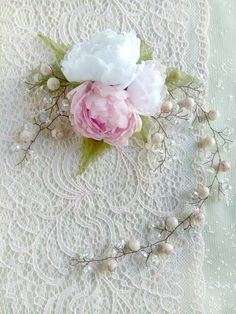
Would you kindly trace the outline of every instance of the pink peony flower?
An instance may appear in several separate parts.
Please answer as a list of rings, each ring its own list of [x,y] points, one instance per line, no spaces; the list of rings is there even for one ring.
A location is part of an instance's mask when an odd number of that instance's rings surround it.
[[[87,81],[78,87],[72,90],[68,95],[69,100],[71,101],[70,120],[75,132],[80,134],[88,138],[92,138],[96,140],[103,140],[107,143],[113,145],[126,145],[130,137],[136,132],[140,131],[142,126],[142,122],[140,117],[135,111],[132,103],[128,97],[128,93],[124,90],[120,90],[118,87],[105,85],[99,82],[92,83],[91,81]]]

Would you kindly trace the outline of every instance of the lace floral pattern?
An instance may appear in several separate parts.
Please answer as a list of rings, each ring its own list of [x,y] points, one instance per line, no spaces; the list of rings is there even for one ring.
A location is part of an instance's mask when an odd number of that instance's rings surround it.
[[[2,285],[0,295],[3,300],[1,306],[14,313],[202,313],[203,284],[201,267],[203,256],[202,234],[180,234],[175,238],[176,256],[161,261],[154,258],[146,268],[144,256],[130,257],[128,262],[121,262],[116,273],[96,273],[92,268],[82,271],[69,266],[70,259],[78,254],[98,255],[122,238],[128,238],[132,235],[147,242],[147,224],[169,215],[182,216],[187,194],[196,185],[192,163],[195,153],[195,140],[188,122],[177,123],[171,128],[172,136],[169,140],[172,154],[161,172],[157,168],[158,152],[155,147],[147,148],[138,142],[133,142],[129,148],[109,151],[80,177],[74,177],[80,156],[80,140],[76,137],[60,143],[44,136],[35,144],[31,161],[22,167],[15,167],[19,156],[9,150],[18,132],[36,105],[21,83],[28,71],[40,62],[51,58],[37,40],[36,35],[40,31],[55,40],[70,43],[86,38],[95,31],[110,28],[121,31],[133,28],[153,49],[158,57],[168,65],[181,67],[206,80],[206,41],[207,5],[205,0],[196,1],[180,0],[158,0],[132,1],[128,0],[58,1],[43,0],[39,2],[27,0],[22,4],[16,1],[0,2],[1,38],[0,74],[2,82],[2,88],[0,93],[2,118],[0,123],[3,140],[1,144],[1,162],[0,217],[1,225],[0,256]],[[205,180],[200,175],[198,180]]]

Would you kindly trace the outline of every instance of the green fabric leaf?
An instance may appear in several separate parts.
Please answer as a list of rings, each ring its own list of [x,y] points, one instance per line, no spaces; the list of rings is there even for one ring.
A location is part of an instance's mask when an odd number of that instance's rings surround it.
[[[65,55],[71,47],[71,45],[66,45],[62,43],[60,44],[53,41],[53,40],[46,36],[41,33],[39,33],[38,36],[42,41],[45,45],[53,51],[56,58],[59,63],[62,59],[63,59]]]
[[[137,63],[139,64],[143,61],[152,60],[152,51],[150,47],[151,46],[149,46],[142,40],[141,39],[140,50],[140,57]]]
[[[168,68],[167,71],[167,75],[165,83],[167,87],[169,90],[173,90],[180,87],[190,85],[191,83],[191,86],[196,86],[199,84],[199,80],[193,76],[192,76],[189,74],[181,71],[175,68]]]
[[[63,81],[67,81],[63,73],[59,64],[57,63],[55,63],[49,66],[53,67],[52,68],[53,72],[53,76],[57,77],[61,82],[61,80]]]
[[[102,141],[97,141],[93,139],[88,138],[84,138],[82,145],[82,158],[81,163],[78,170],[77,175],[81,175],[86,169],[88,165],[92,162],[96,161],[98,158],[99,157],[104,154],[107,149],[111,148],[111,145],[108,144]]]
[[[148,135],[151,122],[151,121],[150,117],[146,116],[140,116],[142,120],[142,128],[140,132],[138,133],[142,140],[146,143],[147,143],[148,139]]]

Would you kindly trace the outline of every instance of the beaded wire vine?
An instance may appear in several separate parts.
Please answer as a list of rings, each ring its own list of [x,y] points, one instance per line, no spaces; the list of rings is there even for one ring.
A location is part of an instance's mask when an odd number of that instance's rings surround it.
[[[193,200],[191,204],[195,209],[183,219],[179,220],[175,217],[167,217],[163,226],[154,226],[160,233],[161,238],[156,241],[142,246],[139,240],[135,239],[131,239],[126,242],[123,241],[121,245],[114,246],[115,254],[95,258],[81,257],[76,257],[71,260],[70,265],[74,266],[79,265],[85,267],[91,264],[97,264],[102,270],[113,271],[117,266],[117,261],[127,256],[142,252],[146,259],[146,264],[151,255],[164,254],[168,255],[174,253],[174,248],[169,242],[170,239],[179,229],[186,230],[197,227],[203,223],[204,219],[203,206],[216,184],[219,195],[224,193],[218,173],[230,170],[230,164],[222,159],[221,150],[227,144],[233,141],[226,136],[226,130],[217,130],[212,125],[212,121],[217,119],[218,114],[215,110],[206,111],[201,102],[203,91],[200,83],[194,79],[184,84],[180,79],[181,73],[177,70],[172,70],[169,74],[170,79],[168,85],[168,100],[164,102],[159,115],[150,118],[158,127],[158,132],[152,135],[152,141],[159,145],[163,152],[162,157],[158,162],[158,166],[155,170],[161,171],[169,154],[167,142],[169,136],[166,129],[166,124],[172,124],[175,119],[186,120],[192,119],[193,128],[198,125],[205,124],[210,132],[210,136],[202,137],[197,144],[199,149],[214,148],[204,163],[214,170],[214,175],[210,183],[205,186],[198,186],[196,191],[193,194]],[[45,103],[43,108],[34,118],[33,127],[37,129],[33,133],[28,126],[19,134],[23,145],[17,144],[17,151],[23,151],[23,156],[19,163],[20,165],[29,158],[31,154],[31,150],[33,145],[41,133],[45,131],[50,132],[53,137],[59,140],[66,138],[68,131],[63,130],[64,120],[69,119],[69,112],[70,104],[66,96],[69,91],[74,87],[68,82],[58,75],[56,71],[51,67],[44,64],[44,70],[47,70],[43,77],[37,76],[35,83],[28,83],[30,91],[38,88],[43,95],[38,102]],[[58,80],[60,84],[54,92],[51,88],[49,97],[47,85],[51,78]],[[172,102],[178,103],[174,107]],[[148,134],[144,134],[146,138]]]
[[[173,81],[168,91],[170,99],[175,99],[174,93],[180,91],[185,98],[178,102],[178,107],[177,112],[173,110],[172,102],[168,101],[163,104],[162,111],[158,116],[152,116],[152,119],[158,124],[162,137],[158,133],[157,140],[163,150],[163,157],[159,162],[158,169],[162,170],[167,157],[169,154],[166,142],[168,135],[162,123],[163,119],[169,122],[174,118],[185,120],[189,120],[189,115],[184,112],[183,108],[192,111],[193,115],[192,125],[195,126],[198,124],[206,124],[212,136],[202,137],[197,144],[198,149],[215,148],[210,154],[204,163],[214,170],[214,175],[209,184],[205,186],[198,186],[197,190],[192,195],[193,200],[190,204],[195,208],[192,212],[183,219],[179,221],[176,217],[167,217],[163,227],[159,226],[153,226],[153,228],[158,230],[162,238],[143,246],[140,243],[138,239],[131,239],[126,242],[124,241],[119,247],[114,246],[116,254],[106,256],[99,258],[91,258],[81,257],[72,259],[72,266],[81,265],[84,267],[92,263],[97,263],[101,265],[101,269],[109,271],[113,271],[118,265],[117,261],[129,255],[137,254],[141,252],[144,253],[146,265],[151,255],[155,255],[164,254],[168,255],[173,254],[174,250],[173,246],[168,242],[173,235],[182,228],[183,231],[200,226],[204,221],[204,217],[203,208],[205,203],[208,199],[215,185],[217,185],[218,196],[225,195],[219,176],[220,172],[227,172],[230,168],[230,164],[222,159],[222,150],[227,143],[234,142],[226,136],[226,129],[219,131],[212,126],[212,122],[218,118],[218,112],[212,110],[206,111],[200,101],[202,92],[200,83],[197,87],[194,81],[185,85],[176,85]]]

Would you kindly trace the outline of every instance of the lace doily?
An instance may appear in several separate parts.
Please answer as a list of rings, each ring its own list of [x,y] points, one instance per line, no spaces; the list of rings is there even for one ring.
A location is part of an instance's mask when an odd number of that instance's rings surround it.
[[[2,1],[0,5],[1,39],[0,75],[2,84],[1,95],[1,173],[0,208],[1,234],[0,247],[1,307],[16,313],[203,313],[202,302],[204,286],[201,268],[204,248],[201,234],[180,235],[175,239],[176,255],[164,261],[153,260],[147,268],[141,256],[130,258],[129,263],[121,264],[115,273],[99,274],[90,269],[81,272],[69,266],[69,260],[77,254],[101,254],[105,248],[123,238],[134,236],[141,239],[146,232],[146,225],[168,215],[182,216],[187,192],[192,190],[196,183],[192,165],[195,153],[195,140],[187,121],[173,126],[171,143],[172,157],[161,172],[155,171],[158,152],[136,145],[118,151],[112,150],[92,166],[80,177],[74,177],[80,155],[80,143],[76,137],[61,145],[49,138],[41,137],[40,142],[35,144],[31,161],[22,168],[16,167],[17,155],[11,153],[10,148],[20,127],[30,115],[34,104],[21,83],[29,70],[40,62],[50,58],[36,39],[36,34],[41,31],[53,39],[67,43],[76,42],[87,37],[95,31],[110,28],[120,31],[134,29],[155,50],[155,55],[169,65],[181,67],[205,80],[207,76],[206,69],[207,46],[206,33],[208,10],[206,0],[193,1],[187,0],[168,0],[122,1],[112,0],[74,1],[26,0],[23,4],[18,1]],[[198,180],[205,180],[198,173]]]

